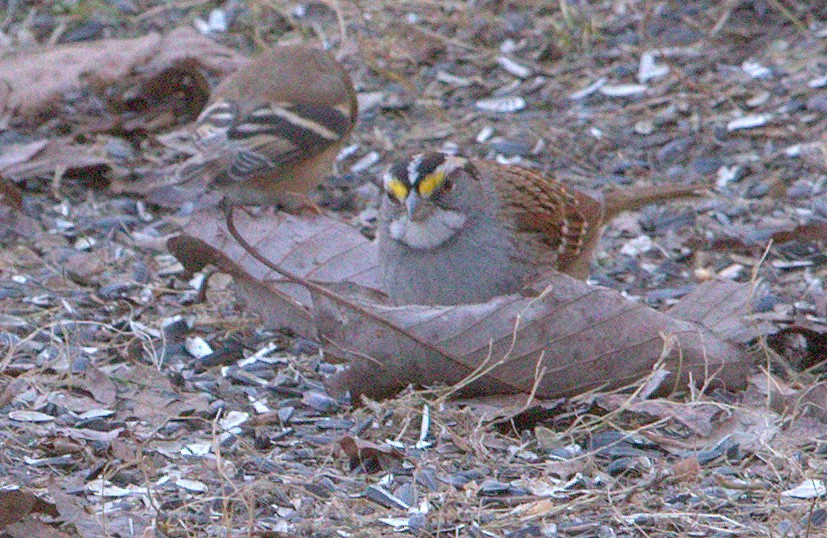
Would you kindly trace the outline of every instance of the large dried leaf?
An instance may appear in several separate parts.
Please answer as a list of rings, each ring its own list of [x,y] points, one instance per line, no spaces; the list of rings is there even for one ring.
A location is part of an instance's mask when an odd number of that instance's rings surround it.
[[[340,447],[350,459],[350,468],[353,470],[361,466],[367,473],[373,473],[383,470],[390,473],[400,467],[400,463],[404,458],[404,453],[397,448],[387,445],[381,445],[355,437],[348,435],[339,440]]]
[[[44,149],[49,144],[48,140],[43,139],[32,142],[12,144],[4,144],[2,153],[0,151],[0,171],[4,171],[11,167],[24,163],[30,160]]]
[[[391,307],[360,303],[372,316],[321,296],[314,297],[319,333],[327,342],[326,354],[340,354],[351,362],[350,368],[332,384],[334,389],[348,389],[353,395],[386,396],[409,384],[426,385],[438,383],[457,384],[478,369],[486,369],[486,376],[465,386],[463,394],[532,392],[541,399],[568,396],[599,388],[618,388],[643,378],[662,357],[671,375],[664,386],[684,387],[690,375],[696,381],[716,380],[730,388],[743,385],[748,362],[745,352],[734,344],[722,340],[702,325],[677,319],[627,299],[613,290],[593,287],[564,275],[550,275],[546,291],[537,299],[513,295],[501,297],[484,304],[447,307]]]
[[[535,289],[539,296],[509,295],[478,305],[389,307],[363,296],[337,295],[345,283],[373,287],[377,274],[373,245],[350,227],[325,217],[300,217],[267,211],[257,218],[236,211],[238,231],[259,253],[279,267],[315,283],[325,283],[326,290],[315,287],[311,292],[288,282],[256,260],[229,236],[221,212],[196,214],[183,235],[170,241],[170,249],[187,268],[194,271],[209,263],[236,276],[249,303],[260,313],[269,311],[264,324],[292,327],[302,334],[319,336],[327,343],[326,356],[351,361],[350,367],[332,387],[378,398],[389,395],[408,385],[458,384],[478,369],[486,372],[465,386],[462,394],[527,393],[534,391],[537,398],[552,398],[580,393],[595,388],[618,388],[643,378],[662,357],[671,376],[661,383],[663,388],[684,387],[690,377],[700,383],[714,379],[730,387],[743,385],[748,358],[742,349],[718,335],[731,336],[740,316],[747,316],[749,293],[728,283],[710,284],[701,295],[691,295],[686,308],[675,307],[685,319],[661,313],[609,289],[597,288],[556,273]]]
[[[234,219],[240,234],[267,259],[284,269],[304,278],[337,286],[347,283],[370,289],[378,289],[378,278],[375,246],[356,230],[341,222],[325,216],[303,217],[267,210],[256,216],[243,211],[236,211]],[[309,292],[302,286],[288,282],[281,276],[259,262],[231,237],[226,228],[224,214],[218,210],[197,212],[185,227],[183,233],[168,242],[168,248],[190,272],[197,271],[210,264],[234,276],[249,309],[259,315],[266,326],[287,327],[309,338],[317,335],[309,310],[312,301]]]
[[[720,338],[734,342],[746,343],[762,335],[769,335],[777,331],[776,327],[766,321],[752,320],[749,316],[752,312],[752,304],[756,290],[753,286],[729,281],[708,281],[699,286],[670,309],[669,314],[676,318],[701,324],[713,332]]]
[[[21,194],[17,187],[0,176],[0,205],[13,211],[19,212],[23,210],[23,202]]]
[[[150,60],[157,51],[162,39],[158,34],[150,34],[139,38],[98,41],[76,44],[69,44],[47,49],[23,52],[7,56],[0,60],[0,78],[11,90],[0,104],[4,110],[9,110],[26,118],[41,116],[52,108],[63,93],[81,87],[82,76],[99,72],[101,80],[113,81],[128,74],[131,69]]]
[[[142,423],[154,427],[160,427],[168,421],[175,418],[205,412],[209,405],[207,395],[203,393],[189,393],[176,390],[167,378],[151,367],[142,365],[133,367],[128,373],[122,373],[122,379],[134,382],[134,388],[120,412],[129,417],[139,417]],[[107,435],[105,439],[109,440],[118,436],[118,432],[113,430],[114,435]]]
[[[145,76],[152,76],[184,58],[195,58],[206,67],[224,74],[231,72],[242,62],[237,54],[188,28],[180,28],[164,36],[153,33],[142,37],[127,39],[111,39],[64,45],[51,48],[8,55],[0,59],[0,80],[9,91],[0,95],[0,110],[30,121],[42,118],[54,108],[63,94],[91,83],[102,86],[116,82],[133,73],[141,73]]]

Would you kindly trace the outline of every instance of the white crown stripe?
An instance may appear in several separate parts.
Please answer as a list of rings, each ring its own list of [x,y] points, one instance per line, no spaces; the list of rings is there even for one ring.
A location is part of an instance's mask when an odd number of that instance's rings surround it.
[[[407,170],[408,176],[408,182],[411,186],[415,185],[418,179],[419,175],[419,168],[421,164],[425,157],[425,154],[416,154],[411,160],[408,164]]]

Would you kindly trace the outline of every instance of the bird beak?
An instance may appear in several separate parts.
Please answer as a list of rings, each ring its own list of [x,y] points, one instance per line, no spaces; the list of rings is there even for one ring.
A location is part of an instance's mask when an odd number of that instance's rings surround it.
[[[417,220],[416,218],[417,214],[417,210],[421,201],[421,198],[416,191],[411,191],[407,197],[405,203],[409,220],[413,221]]]

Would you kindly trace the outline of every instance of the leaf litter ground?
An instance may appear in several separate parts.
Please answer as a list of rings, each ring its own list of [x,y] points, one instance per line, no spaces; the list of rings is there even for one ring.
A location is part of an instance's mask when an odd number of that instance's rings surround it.
[[[349,32],[341,54],[358,87],[362,114],[355,138],[339,162],[343,175],[322,192],[320,201],[369,235],[375,226],[375,188],[369,181],[393,158],[426,148],[461,149],[465,153],[533,164],[590,188],[646,181],[705,181],[715,192],[707,201],[642,211],[616,220],[608,230],[593,272],[595,282],[664,308],[712,277],[759,283],[766,289],[754,319],[780,329],[769,341],[754,344],[757,361],[745,392],[687,391],[662,400],[650,396],[660,372],[626,391],[527,405],[525,396],[449,400],[445,390],[406,392],[382,402],[363,400],[357,408],[327,393],[323,381],[340,369],[313,340],[263,328],[221,273],[211,277],[206,302],[195,302],[196,289],[180,278],[180,266],[164,247],[187,217],[99,188],[125,171],[164,166],[173,150],[160,141],[168,110],[149,107],[121,122],[95,91],[64,88],[50,115],[23,126],[7,113],[2,173],[20,187],[4,186],[0,262],[0,327],[5,351],[0,368],[4,483],[23,491],[2,493],[3,522],[32,513],[6,529],[13,535],[246,535],[379,536],[383,535],[638,536],[818,535],[824,532],[825,395],[820,362],[824,359],[825,175],[822,134],[827,123],[827,81],[822,60],[827,43],[827,14],[819,2],[617,2],[440,6],[427,2],[343,5],[339,14]],[[152,28],[171,29],[208,17],[204,5],[145,4],[102,13],[10,10],[4,30],[17,49],[38,43],[82,41],[103,34],[141,38]],[[337,16],[322,5],[251,5],[230,13],[230,32],[216,36],[231,50],[247,51],[254,40],[272,41],[283,33],[316,33],[340,46]]]

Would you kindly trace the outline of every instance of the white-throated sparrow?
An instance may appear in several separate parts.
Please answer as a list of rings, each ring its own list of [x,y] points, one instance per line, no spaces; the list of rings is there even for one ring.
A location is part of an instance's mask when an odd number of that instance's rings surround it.
[[[528,168],[435,153],[424,153],[393,164],[383,178],[384,190],[378,235],[379,263],[385,290],[395,303],[450,304],[484,302],[496,296],[519,291],[528,278],[544,269],[554,268],[579,279],[587,278],[591,259],[603,226],[621,211],[637,209],[652,202],[693,195],[702,189],[697,186],[670,185],[629,188],[593,194],[571,187]]]
[[[261,54],[218,85],[205,108],[191,129],[198,153],[152,184],[144,185],[141,189],[158,203],[198,199],[201,205],[209,205],[221,200],[230,205],[279,205],[288,209],[307,204],[306,194],[322,182],[330,173],[336,156],[352,130],[357,118],[357,102],[351,79],[340,63],[328,52],[306,44],[275,46]]]

